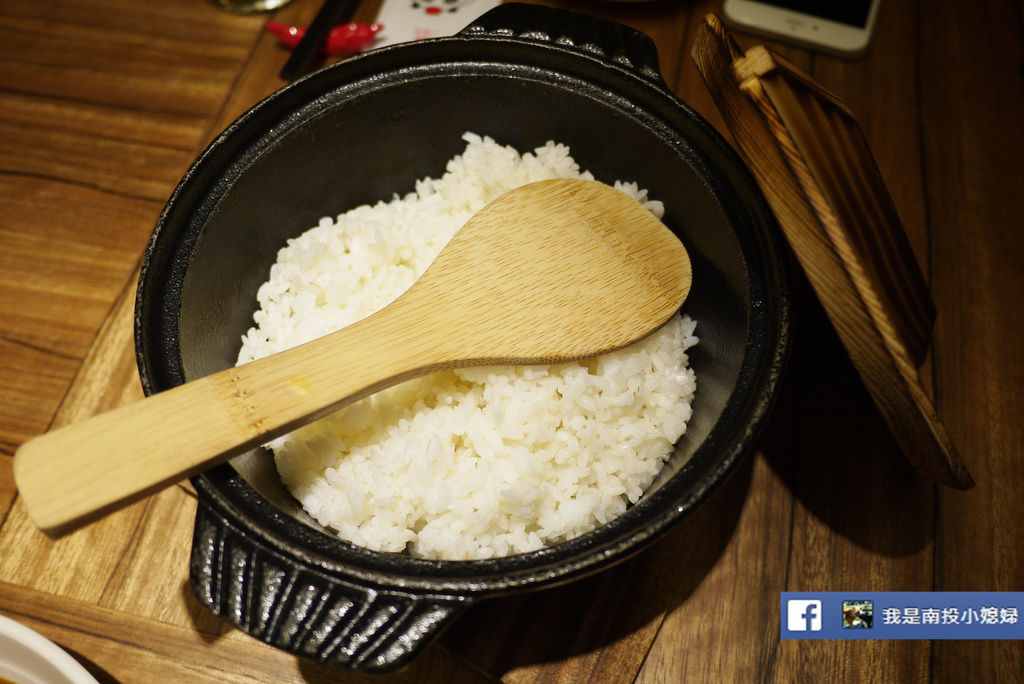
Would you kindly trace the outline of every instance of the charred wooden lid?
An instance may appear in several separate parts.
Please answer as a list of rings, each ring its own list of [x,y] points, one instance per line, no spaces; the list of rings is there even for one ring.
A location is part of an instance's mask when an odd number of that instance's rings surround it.
[[[760,186],[796,256],[876,404],[905,455],[922,477],[962,490],[974,484],[920,380],[919,369],[930,343],[935,307],[892,200],[872,154],[850,109],[835,95],[774,52],[760,45],[743,52],[714,15],[708,15],[696,38],[692,56],[733,135],[739,151]]]

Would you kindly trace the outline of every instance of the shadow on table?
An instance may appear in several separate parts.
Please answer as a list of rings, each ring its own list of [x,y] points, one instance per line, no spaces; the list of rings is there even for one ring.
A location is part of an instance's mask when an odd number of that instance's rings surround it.
[[[687,600],[718,561],[735,531],[750,485],[754,459],[749,457],[739,469],[704,505],[646,550],[610,569],[563,586],[517,595],[487,599],[467,611],[442,635],[440,644],[457,654],[462,654],[494,677],[519,667],[555,661],[595,651],[620,641],[617,648],[630,649],[635,638],[635,665],[639,666],[654,635],[644,636],[646,630],[657,630],[661,616]],[[620,665],[631,661],[630,653],[617,653],[611,657]]]
[[[767,461],[801,506],[835,532],[863,548],[892,558],[915,554],[932,541],[935,492],[934,484],[920,479],[901,452],[816,297],[804,295],[784,394],[788,402],[772,419],[788,422],[792,448],[767,451]]]
[[[120,681],[105,669],[94,662],[77,651],[61,643],[59,647],[70,655],[100,684],[120,684]],[[6,682],[7,680],[0,678],[0,681]]]

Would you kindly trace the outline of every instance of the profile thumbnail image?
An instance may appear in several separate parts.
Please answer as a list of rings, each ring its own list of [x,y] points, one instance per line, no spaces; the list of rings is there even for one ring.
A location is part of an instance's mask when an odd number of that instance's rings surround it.
[[[867,629],[872,628],[874,607],[872,601],[868,600],[844,600],[842,605],[843,625],[843,629]]]

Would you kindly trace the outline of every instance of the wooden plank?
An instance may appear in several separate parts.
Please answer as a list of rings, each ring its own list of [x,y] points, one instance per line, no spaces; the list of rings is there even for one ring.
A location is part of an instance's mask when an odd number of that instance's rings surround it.
[[[791,451],[793,416],[792,410],[777,411],[757,454],[727,486],[738,491],[727,496],[723,490],[723,504],[710,503],[707,512],[718,520],[692,526],[684,522],[684,529],[692,531],[692,547],[677,555],[655,559],[669,566],[675,575],[662,580],[674,599],[635,680],[641,684],[675,681],[757,681],[770,671],[778,639],[779,611],[778,591],[787,569],[787,535],[794,506],[779,470],[787,467],[786,460]],[[716,556],[708,556],[705,548],[722,547]],[[790,406],[794,405],[789,397],[783,401]]]
[[[194,500],[179,488],[174,488],[66,538],[53,540],[39,532],[29,520],[19,499],[10,511],[0,534],[0,545],[11,551],[0,558],[0,580],[73,600],[88,602],[110,608],[122,608],[138,616],[185,624],[189,618],[189,608],[179,599],[187,572],[187,556],[181,552],[190,546]],[[151,568],[162,568],[161,573],[153,573]]]
[[[77,359],[61,355],[57,355],[18,340],[0,338],[0,357],[8,367],[0,377],[0,412],[4,417],[3,429],[0,433],[0,453],[11,457],[16,446],[29,437],[46,429],[50,416],[57,407],[70,379],[74,375],[77,365]]]
[[[794,356],[802,361],[791,370],[799,384],[800,431],[794,449],[794,468],[785,478],[796,502],[784,589],[790,591],[873,591],[915,589],[928,590],[931,586],[933,486],[919,478],[901,455],[819,305],[811,299],[804,308]],[[773,665],[771,681],[802,681],[818,672],[849,672],[863,659],[888,663],[885,672],[877,672],[873,681],[902,681],[928,668],[929,643],[920,641],[872,641],[782,641]]]
[[[207,55],[227,60],[243,60],[248,51],[252,31],[263,23],[265,17],[258,14],[246,16],[222,11],[201,0],[181,0],[174,4],[151,4],[140,6],[132,0],[97,0],[69,5],[51,0],[5,0],[4,9],[0,14],[4,25],[17,26],[22,44],[30,43],[39,33],[75,39],[85,44],[137,47],[146,46],[170,52]]]
[[[263,17],[233,15],[220,11],[214,4],[203,0],[187,0],[173,4],[149,4],[143,7],[117,0],[56,8],[50,3],[13,0],[0,9],[0,55],[5,67],[0,72],[0,88],[16,92],[151,111],[202,116],[219,103],[251,46],[251,37],[262,25]]]
[[[168,149],[178,149],[190,154],[206,131],[206,123],[202,116],[155,111],[144,111],[111,105],[103,102],[89,102],[54,98],[50,96],[18,92],[0,91],[0,106],[5,124],[17,129],[41,129],[58,131],[64,134],[77,134],[92,138],[101,137],[114,141],[149,144]]]
[[[894,590],[931,588],[933,487],[918,479],[905,462],[817,302],[811,300],[805,308],[795,357],[801,360],[796,370],[801,388],[801,427],[791,488],[797,501],[786,590]],[[839,91],[851,106],[867,108],[872,114],[864,119],[853,109],[868,141],[916,140],[915,89],[919,69],[910,42],[899,38],[908,27],[907,7],[884,2],[872,50],[864,60],[847,61],[816,55],[811,73]],[[859,672],[868,681],[910,681],[928,671],[930,644],[918,641],[821,642],[782,641],[771,677],[780,682],[800,680],[817,673]],[[879,161],[887,177],[920,177],[920,159],[907,154],[902,144]],[[881,670],[865,671],[857,662],[886,663]],[[920,254],[923,241],[918,224],[915,243]],[[891,108],[902,114],[889,115]]]
[[[115,195],[126,195],[161,201],[166,199],[168,187],[172,187],[184,171],[189,160],[189,154],[180,149],[102,138],[90,133],[66,132],[52,129],[46,130],[17,123],[11,124],[0,121],[0,156],[7,160],[5,172],[27,177],[74,178],[76,183]]]
[[[1021,14],[1020,3],[994,1],[975,11],[965,11],[959,2],[932,2],[921,13],[921,71],[931,77],[921,79],[922,125],[933,264],[933,292],[941,310],[934,337],[935,393],[951,432],[971,459],[979,490],[966,495],[940,491],[936,524],[936,590],[1020,590],[1024,583],[1024,559],[1019,542],[1024,538],[1024,470],[1021,466],[1024,440],[1024,407],[1018,394],[1024,385],[1024,367],[1020,360],[1020,340],[1024,339],[1024,318],[1017,313],[1024,286],[1024,248],[1019,231],[1024,210],[1021,167],[1024,139],[1018,133],[1024,102],[1020,65],[1024,39],[1019,21],[1006,21]],[[1015,641],[950,641],[935,644],[933,651],[935,681],[1013,681],[1024,671],[1024,648]]]
[[[87,602],[55,598],[47,592],[34,591],[0,581],[0,612],[39,632],[65,649],[99,680],[129,683],[194,681],[235,683],[284,682],[417,682],[429,677],[434,682],[458,676],[458,681],[470,683],[489,681],[480,674],[460,666],[454,669],[448,665],[456,661],[439,649],[403,672],[387,678],[361,676],[332,667],[301,660],[238,632],[216,635],[197,630],[189,625],[176,626],[162,621],[136,617]]]
[[[33,255],[48,252],[49,239],[35,232],[7,234],[0,228],[0,313],[12,326],[0,342],[0,362],[5,370],[0,375],[4,420],[0,426],[0,449],[10,457],[16,445],[46,429],[49,421],[75,373],[80,356],[89,345],[94,329],[105,316],[110,294],[116,290],[125,273],[111,250],[80,244],[66,244],[61,258],[43,264]]]

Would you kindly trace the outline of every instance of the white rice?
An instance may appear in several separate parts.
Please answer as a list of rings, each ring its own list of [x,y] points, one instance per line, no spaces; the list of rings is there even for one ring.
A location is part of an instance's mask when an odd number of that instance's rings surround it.
[[[478,559],[526,552],[581,535],[619,515],[649,486],[686,428],[696,384],[685,350],[697,343],[693,320],[678,314],[662,329],[628,348],[585,362],[551,366],[472,368],[440,372],[387,389],[270,443],[282,480],[311,516],[349,542],[372,549],[446,560]],[[578,167],[565,146],[551,142],[527,154],[467,132],[465,151],[451,160],[443,177],[418,181],[414,193],[326,218],[282,249],[267,281],[259,290],[255,326],[244,335],[238,364],[291,347],[352,323],[382,308],[410,287],[460,226],[475,212],[506,191],[528,182],[561,177],[594,178]],[[660,217],[664,208],[633,183],[614,183]]]

